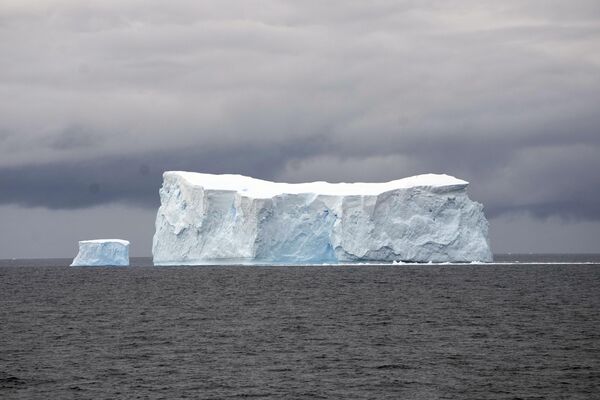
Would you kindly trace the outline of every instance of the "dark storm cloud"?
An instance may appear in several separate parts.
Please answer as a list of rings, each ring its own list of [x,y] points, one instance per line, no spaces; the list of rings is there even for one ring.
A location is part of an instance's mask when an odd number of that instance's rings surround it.
[[[85,4],[68,0],[50,3],[11,1],[0,7],[0,105],[0,203],[69,209],[119,201],[155,207],[163,169],[180,169],[219,173],[241,173],[269,179],[301,180],[385,180],[426,172],[449,173],[471,181],[472,196],[485,204],[489,216],[525,212],[537,217],[600,218],[599,190],[600,150],[600,56],[600,4],[596,1],[551,2],[545,1],[361,1],[183,2],[107,2]]]
[[[316,154],[326,148],[327,138],[319,137],[311,137],[300,141],[285,143],[280,145],[258,144],[254,146],[225,148],[219,149],[182,149],[172,152],[159,152],[123,157],[109,157],[87,161],[71,162],[60,162],[0,168],[0,204],[17,204],[30,207],[41,206],[56,209],[65,209],[78,208],[112,202],[121,202],[155,208],[158,204],[158,193],[162,180],[162,172],[166,170],[185,170],[202,171],[210,173],[238,173],[242,171],[254,176],[269,179],[274,179],[287,162],[295,158],[303,158],[310,154]]]
[[[379,156],[370,157],[364,162],[351,156],[342,156],[325,136],[316,136],[306,140],[277,145],[260,144],[255,147],[231,147],[219,149],[182,149],[172,152],[160,152],[124,157],[112,157],[80,162],[58,162],[39,165],[29,165],[0,169],[0,204],[18,204],[26,206],[42,206],[59,209],[84,207],[111,202],[120,202],[155,208],[158,204],[158,191],[164,170],[188,170],[215,173],[243,173],[265,179],[278,179],[283,176],[297,182],[304,176],[314,179],[349,180],[357,176],[373,181],[382,176],[389,179],[417,173],[442,172],[464,177],[472,182],[471,191],[472,196],[485,204],[488,216],[492,218],[506,213],[527,212],[538,217],[558,216],[579,219],[600,219],[600,205],[596,199],[600,198],[600,161],[597,156],[597,149],[586,145],[543,147],[523,147],[519,154],[499,154],[507,151],[500,146],[486,148],[486,143],[477,143],[467,146],[455,146],[451,143],[441,144],[424,152],[410,148],[403,157],[406,163],[396,162],[393,154],[391,163],[378,164]],[[303,166],[317,162],[316,172],[303,170]],[[330,168],[345,161],[351,168]],[[445,151],[452,153],[451,162],[442,157]],[[331,164],[318,164],[318,159],[329,158]],[[479,164],[484,165],[492,164],[494,168],[478,168]]]

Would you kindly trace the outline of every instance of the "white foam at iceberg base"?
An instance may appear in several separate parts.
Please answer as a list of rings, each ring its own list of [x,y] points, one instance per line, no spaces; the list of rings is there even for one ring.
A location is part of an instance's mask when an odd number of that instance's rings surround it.
[[[79,251],[72,263],[71,266],[129,266],[129,241],[118,239],[98,239],[96,240],[89,240],[79,241]]]
[[[468,182],[446,175],[426,174],[384,183],[337,183],[318,182],[299,184],[275,183],[238,175],[217,175],[175,171],[166,171],[163,176],[163,185],[160,190],[161,204],[157,214],[155,235],[153,241],[153,258],[156,265],[228,263],[327,263],[368,261],[449,262],[493,261],[488,236],[488,223],[483,213],[482,205],[469,199],[466,192]]]

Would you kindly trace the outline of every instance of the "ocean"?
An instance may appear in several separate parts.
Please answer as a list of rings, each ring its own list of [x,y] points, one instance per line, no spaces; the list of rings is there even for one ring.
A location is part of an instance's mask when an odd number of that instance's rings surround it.
[[[151,267],[151,259],[132,259],[132,268],[67,267],[71,260],[0,260],[0,399],[9,399],[383,399],[600,399],[600,255],[497,255],[497,265],[396,265]]]

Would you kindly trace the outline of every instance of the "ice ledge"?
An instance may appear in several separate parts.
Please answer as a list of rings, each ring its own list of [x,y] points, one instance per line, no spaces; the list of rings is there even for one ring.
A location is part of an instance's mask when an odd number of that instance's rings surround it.
[[[397,189],[406,189],[418,187],[434,188],[452,190],[464,189],[469,182],[444,174],[423,174],[387,182],[375,183],[332,183],[320,181],[307,183],[294,183],[272,182],[240,175],[228,174],[219,175],[181,171],[166,171],[163,175],[164,180],[176,178],[182,178],[188,185],[201,187],[205,190],[232,191],[238,192],[247,197],[258,198],[270,198],[284,194],[307,194],[339,196],[350,196],[355,195],[374,196]]]

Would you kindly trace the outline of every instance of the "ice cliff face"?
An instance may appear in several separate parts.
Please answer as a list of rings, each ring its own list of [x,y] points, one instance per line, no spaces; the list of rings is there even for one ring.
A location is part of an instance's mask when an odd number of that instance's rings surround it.
[[[161,205],[158,211],[153,246],[154,265],[241,263],[325,263],[367,261],[455,262],[492,261],[488,237],[488,225],[480,204],[469,199],[466,192],[467,182],[445,175],[422,175],[384,183],[333,184],[322,182],[299,184],[275,183],[237,175],[217,175],[172,171],[166,171],[160,193]]]
[[[129,242],[125,240],[115,239],[99,239],[97,240],[91,240],[79,241],[79,251],[72,263],[71,266],[129,266]]]

